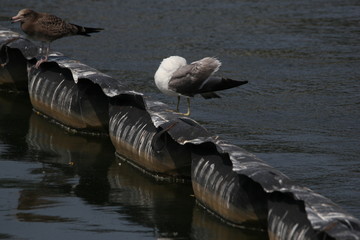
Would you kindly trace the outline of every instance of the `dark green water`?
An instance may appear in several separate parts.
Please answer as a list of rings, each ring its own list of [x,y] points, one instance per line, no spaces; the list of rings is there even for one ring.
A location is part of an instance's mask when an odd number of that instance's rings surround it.
[[[219,74],[237,79],[248,80],[249,84],[220,93],[221,99],[205,100],[198,97],[193,100],[192,117],[215,134],[255,154],[293,179],[331,199],[356,217],[360,217],[360,67],[360,30],[360,1],[283,1],[140,1],[1,1],[0,24],[20,33],[19,26],[4,20],[26,7],[55,14],[77,24],[95,27],[105,27],[104,31],[89,38],[75,37],[58,40],[52,44],[52,48],[100,70],[127,84],[133,89],[173,106],[176,100],[163,95],[155,87],[153,76],[161,60],[169,55],[181,55],[190,62],[206,56],[216,56],[224,63]],[[32,113],[27,95],[1,92],[0,100],[0,239],[159,239],[163,238],[178,239],[258,239],[260,234],[228,227],[195,205],[190,185],[162,183],[150,179],[128,165],[115,160],[113,148],[107,138],[87,137],[71,134],[60,127]]]

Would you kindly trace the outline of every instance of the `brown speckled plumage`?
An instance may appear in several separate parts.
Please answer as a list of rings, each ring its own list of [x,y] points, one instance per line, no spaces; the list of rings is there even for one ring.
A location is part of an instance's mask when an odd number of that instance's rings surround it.
[[[30,9],[21,9],[17,15],[11,18],[13,22],[20,22],[21,28],[30,38],[43,42],[47,42],[49,45],[46,50],[45,59],[46,60],[42,59],[36,64],[36,68],[43,62],[47,60],[49,49],[50,43],[55,40],[63,37],[77,35],[90,36],[89,33],[95,33],[104,29],[100,28],[92,28],[84,27],[69,23],[60,18],[56,16],[45,13],[39,13]]]

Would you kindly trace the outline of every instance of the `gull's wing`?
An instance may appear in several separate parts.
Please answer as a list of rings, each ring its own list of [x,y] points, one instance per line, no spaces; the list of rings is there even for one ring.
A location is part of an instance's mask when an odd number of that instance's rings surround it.
[[[201,89],[204,84],[210,76],[218,70],[221,65],[221,62],[215,58],[207,57],[200,60],[184,66],[180,68],[173,73],[171,78],[169,82],[169,89],[184,95],[189,96],[193,96],[198,93],[202,92]]]
[[[78,29],[75,25],[68,23],[62,19],[56,16],[48,14],[42,14],[37,20],[35,24],[36,28],[35,30],[38,35],[39,38],[44,38],[48,40],[46,41],[52,41],[65,36],[73,35],[77,34],[78,30]]]

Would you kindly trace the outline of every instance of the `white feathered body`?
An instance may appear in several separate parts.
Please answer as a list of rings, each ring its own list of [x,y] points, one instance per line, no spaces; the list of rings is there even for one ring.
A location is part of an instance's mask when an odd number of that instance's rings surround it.
[[[185,58],[178,56],[170,56],[170,57],[163,59],[158,69],[155,74],[154,79],[155,79],[155,83],[158,88],[162,93],[172,96],[177,96],[182,95],[178,93],[169,89],[168,85],[170,80],[171,80],[173,73],[177,71],[180,68],[188,64]]]

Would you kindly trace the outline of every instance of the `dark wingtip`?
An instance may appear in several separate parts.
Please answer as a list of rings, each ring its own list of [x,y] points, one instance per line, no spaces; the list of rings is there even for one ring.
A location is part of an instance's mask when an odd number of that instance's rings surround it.
[[[96,33],[101,31],[105,29],[101,28],[96,28],[84,27],[74,24],[71,23],[71,25],[75,26],[77,28],[77,32],[76,34],[89,37],[91,36],[90,33]]]
[[[241,85],[247,84],[249,82],[247,81],[238,81],[241,82]]]
[[[101,31],[105,29],[101,28],[92,28],[84,27],[85,33],[87,34],[92,33],[96,33]]]
[[[227,83],[230,88],[233,87],[239,86],[242,85],[246,84],[249,82],[246,80],[244,81],[236,80],[228,78],[223,78],[223,81]]]

